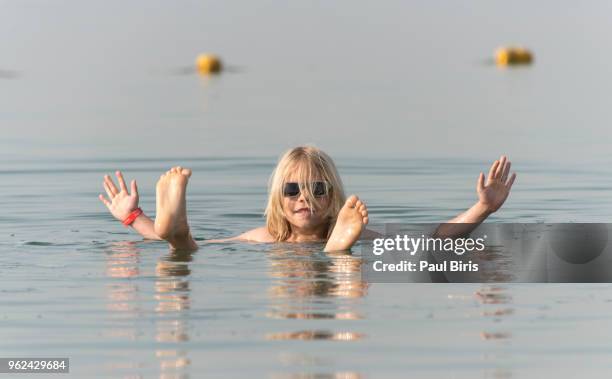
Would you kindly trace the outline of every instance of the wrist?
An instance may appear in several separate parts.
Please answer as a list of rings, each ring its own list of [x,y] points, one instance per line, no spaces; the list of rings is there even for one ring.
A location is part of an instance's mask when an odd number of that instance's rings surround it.
[[[144,220],[148,219],[148,218],[143,211],[140,215],[138,215],[134,221],[130,226],[135,229],[139,229],[139,226],[142,225]]]
[[[131,226],[137,219],[139,217],[143,215],[143,210],[139,207],[134,210],[126,217],[122,220],[122,224],[127,227]]]
[[[491,214],[495,212],[496,211],[486,204],[479,201],[472,207],[479,213],[485,216],[489,216]]]

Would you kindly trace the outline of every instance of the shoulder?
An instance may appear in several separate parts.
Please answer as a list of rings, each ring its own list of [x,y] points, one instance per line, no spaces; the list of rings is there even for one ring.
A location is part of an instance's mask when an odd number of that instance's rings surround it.
[[[235,238],[239,240],[243,240],[253,242],[260,242],[264,243],[275,242],[274,237],[269,233],[268,228],[264,226],[247,231],[236,237]]]

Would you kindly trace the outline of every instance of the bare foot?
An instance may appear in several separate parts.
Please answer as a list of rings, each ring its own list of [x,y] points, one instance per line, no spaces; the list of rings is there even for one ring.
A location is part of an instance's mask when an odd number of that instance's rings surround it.
[[[369,220],[367,208],[365,204],[355,195],[351,195],[343,206],[338,215],[337,220],[331,235],[327,242],[325,249],[326,252],[335,251],[347,250],[351,248],[353,244],[357,241]]]
[[[187,220],[186,201],[186,187],[192,170],[178,166],[171,169],[161,176],[157,183],[156,190],[156,215],[154,227],[156,235],[169,242],[175,249],[193,249],[197,247],[191,236]]]

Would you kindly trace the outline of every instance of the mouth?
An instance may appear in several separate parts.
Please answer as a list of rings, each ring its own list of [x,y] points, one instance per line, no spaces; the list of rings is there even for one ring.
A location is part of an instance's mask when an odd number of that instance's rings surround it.
[[[311,212],[310,208],[306,207],[302,207],[304,208],[300,208],[294,211],[295,214],[310,214]]]

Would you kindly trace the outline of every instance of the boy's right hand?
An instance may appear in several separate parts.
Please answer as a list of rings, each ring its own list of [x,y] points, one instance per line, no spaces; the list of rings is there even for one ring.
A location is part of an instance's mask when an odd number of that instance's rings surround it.
[[[116,175],[120,186],[120,190],[117,189],[112,179],[109,175],[104,175],[104,187],[108,196],[108,200],[101,193],[98,198],[104,203],[110,212],[117,220],[122,221],[126,219],[130,214],[133,211],[138,208],[139,199],[137,187],[135,179],[131,181],[131,195],[128,191],[126,184],[120,171],[116,171]]]

